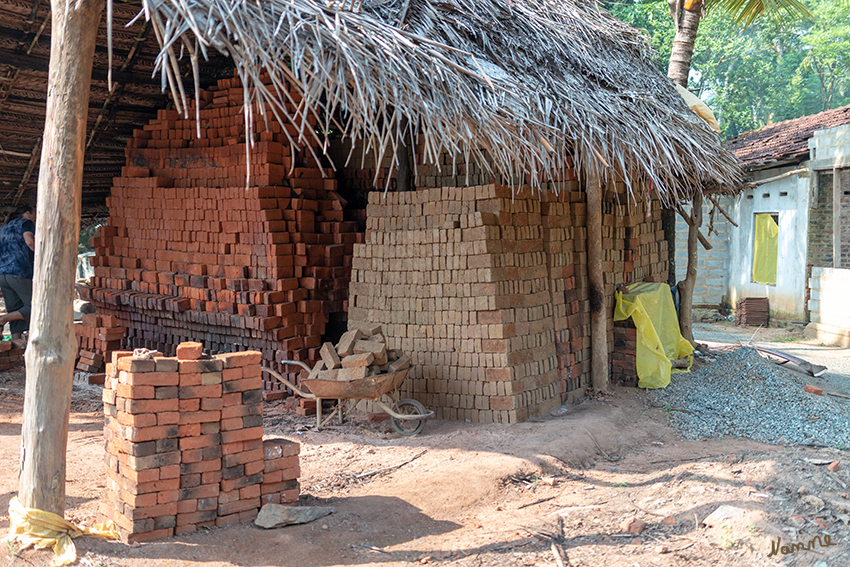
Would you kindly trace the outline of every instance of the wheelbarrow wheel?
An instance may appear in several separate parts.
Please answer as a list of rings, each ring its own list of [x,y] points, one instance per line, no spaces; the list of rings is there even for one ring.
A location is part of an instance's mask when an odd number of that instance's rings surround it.
[[[425,426],[426,419],[418,419],[403,420],[392,418],[391,425],[396,432],[403,436],[410,436],[418,434],[422,432]],[[393,406],[393,411],[399,414],[406,415],[424,415],[427,413],[425,407],[418,401],[411,399],[403,399]]]

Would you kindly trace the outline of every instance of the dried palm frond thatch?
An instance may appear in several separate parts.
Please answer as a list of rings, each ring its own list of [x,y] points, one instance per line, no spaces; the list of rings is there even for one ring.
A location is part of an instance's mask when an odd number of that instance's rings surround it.
[[[662,200],[673,203],[697,190],[737,186],[742,175],[733,157],[720,147],[719,137],[690,110],[667,79],[649,62],[645,40],[637,31],[612,17],[592,0],[349,0],[321,2],[310,0],[143,0],[144,16],[151,21],[162,50],[157,64],[179,110],[188,109],[177,59],[188,53],[198,82],[198,61],[213,48],[231,57],[244,86],[246,121],[252,121],[251,107],[263,114],[267,111],[315,136],[320,148],[328,142],[326,133],[335,127],[352,139],[362,139],[379,157],[422,136],[426,142],[420,161],[434,162],[444,149],[520,183],[540,184],[564,169],[570,156],[580,169],[595,168],[603,178],[650,181]],[[297,103],[283,85],[292,82],[304,97]],[[305,127],[310,112],[325,122],[314,129]],[[296,112],[287,112],[285,102],[295,103]]]

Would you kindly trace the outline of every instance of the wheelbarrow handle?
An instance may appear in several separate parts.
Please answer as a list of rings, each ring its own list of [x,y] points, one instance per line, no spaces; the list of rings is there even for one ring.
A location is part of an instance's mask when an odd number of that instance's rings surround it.
[[[311,393],[305,392],[301,390],[282,376],[277,372],[267,367],[262,367],[262,371],[266,372],[270,374],[296,393],[298,395],[304,398],[311,399],[317,399],[317,397]],[[282,364],[294,364],[306,369],[309,373],[310,369],[306,364],[299,361],[286,361],[281,361]]]

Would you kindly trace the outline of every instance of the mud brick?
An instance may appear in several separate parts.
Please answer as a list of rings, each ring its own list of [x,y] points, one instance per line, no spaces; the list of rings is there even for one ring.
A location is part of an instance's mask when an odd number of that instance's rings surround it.
[[[293,455],[294,456],[281,457],[273,459],[266,459],[264,463],[264,471],[269,473],[286,469],[295,468],[299,467],[299,461],[297,456]]]
[[[139,373],[156,372],[156,364],[154,360],[150,359],[142,359],[134,358],[131,356],[121,357],[117,362],[117,366],[118,370],[130,373]]]
[[[179,390],[177,386],[160,386],[155,388],[155,399],[171,399],[178,398],[179,394]]]
[[[405,355],[399,358],[395,361],[389,364],[388,372],[393,373],[410,368],[411,364],[411,358]]]
[[[299,490],[299,484],[297,480],[290,480],[278,483],[265,483],[261,485],[261,491],[263,494],[276,493],[280,493],[293,490]]]
[[[220,460],[222,456],[222,450],[221,445],[217,445],[213,446],[202,448],[202,458],[204,462],[216,462]]]
[[[350,356],[353,352],[354,345],[357,341],[362,339],[364,335],[359,329],[355,329],[345,332],[341,337],[336,348],[338,355],[343,357]]]
[[[268,439],[263,441],[264,457],[266,460],[270,460],[299,454],[300,450],[300,444],[286,439],[275,438],[277,439]]]
[[[185,342],[178,345],[176,351],[178,361],[188,361],[197,360],[203,355],[203,344],[196,342]]]
[[[217,497],[219,493],[220,489],[218,484],[203,484],[197,487],[182,489],[180,491],[180,500],[191,499],[197,499]]]
[[[179,387],[179,399],[202,398],[220,398],[222,393],[222,387],[219,383],[213,385],[201,386],[183,386]]]
[[[280,493],[276,493],[266,494],[261,495],[261,499],[262,505],[269,504],[280,504]]]
[[[239,453],[223,454],[222,459],[222,467],[226,468],[254,461],[262,460],[262,449],[257,450],[243,451]]]
[[[223,382],[222,387],[223,394],[224,393],[242,392],[252,390],[262,390],[262,378],[259,376],[255,377]]]
[[[183,438],[179,440],[179,445],[181,450],[194,449],[200,449],[211,446],[220,445],[221,441],[220,433],[215,435],[204,435],[193,437]]]
[[[175,451],[173,452],[156,454],[142,457],[128,456],[127,462],[127,466],[135,471],[141,471],[151,469],[156,469],[170,465],[175,465],[180,463],[180,453]]]
[[[221,469],[220,457],[216,458],[215,457],[211,459],[199,460],[195,460],[191,462],[182,462],[180,466],[180,471],[181,475],[202,474],[206,472],[215,472]],[[195,453],[198,450],[187,450]],[[201,450],[201,459],[203,456],[203,450]]]
[[[233,431],[222,432],[221,437],[222,444],[223,443],[244,442],[245,441],[257,439],[262,439],[263,433],[263,428],[261,427],[256,427]],[[262,454],[258,457],[262,459]]]
[[[196,532],[198,528],[196,524],[188,524],[181,526],[176,526],[174,529],[174,535],[176,536],[188,533]]]
[[[179,387],[201,386],[202,378],[201,380],[202,373],[190,373],[180,373],[179,383]]]
[[[198,499],[185,499],[178,501],[178,514],[190,513],[198,510]]]
[[[221,372],[223,369],[223,364],[221,360],[214,358],[209,359],[191,360],[183,360],[179,361],[179,372],[182,374],[200,374]]]
[[[175,399],[168,399],[164,400],[126,400],[124,406],[124,410],[128,413],[134,414],[151,413],[178,411],[179,401]]]
[[[325,342],[320,349],[320,355],[327,369],[335,369],[341,366],[340,358],[331,342]]]
[[[194,423],[203,423],[220,421],[221,417],[221,412],[212,410],[213,411],[198,411],[191,413],[181,413],[180,420],[180,424],[182,425]]]
[[[221,491],[218,496],[217,500],[218,504],[224,504],[234,502],[239,500],[239,490],[228,491]]]
[[[166,439],[159,439],[155,441],[156,451],[158,453],[164,453],[173,451],[177,451],[179,448],[179,438],[168,438]]]
[[[225,369],[229,368],[242,367],[253,365],[258,365],[261,363],[262,357],[261,353],[256,351],[244,351],[246,352],[226,353],[216,355],[216,358],[222,361]]]
[[[179,526],[196,524],[207,521],[214,521],[217,515],[216,510],[198,510],[198,511],[182,514],[177,514],[176,519],[177,525]]]
[[[193,488],[201,485],[201,473],[196,473],[194,474],[185,474],[181,475],[180,480],[180,484],[179,488],[182,489]]]
[[[179,433],[178,427],[175,425],[145,427],[143,428],[128,427],[125,431],[125,437],[132,442],[142,442],[171,437],[177,437]]]
[[[222,478],[226,480],[230,480],[238,478],[244,476],[245,473],[243,464],[240,464],[229,467],[222,468]]]
[[[374,355],[371,353],[361,353],[347,356],[341,360],[341,364],[343,368],[358,367],[367,367],[373,363],[374,359]],[[345,379],[344,377],[339,379]]]
[[[201,474],[201,484],[215,484],[219,483],[222,479],[222,475],[220,470],[215,471],[211,471],[205,472]]]
[[[164,529],[154,530],[141,533],[130,533],[125,536],[122,533],[122,539],[126,544],[144,543],[173,537],[175,530],[171,528]]]
[[[122,425],[138,429],[152,427],[157,425],[157,415],[152,413],[144,414],[131,414],[119,411],[117,414],[117,420]]]
[[[155,519],[155,529],[157,530],[169,528],[175,528],[177,515],[169,515],[167,516],[160,516]]]
[[[261,495],[260,483],[257,483],[252,485],[244,487],[239,490],[240,499],[245,500],[256,498],[259,498]]]
[[[220,433],[221,429],[219,422],[211,422],[207,423],[201,423],[201,435],[211,435],[215,434]]]
[[[373,335],[382,334],[382,327],[380,324],[364,322],[349,322],[349,326],[360,330],[365,336],[369,336]]]
[[[211,510],[216,510],[218,505],[218,497],[212,497],[210,498],[202,498],[198,500],[198,510],[208,511]]]
[[[117,367],[119,360],[126,357],[132,357],[133,353],[132,351],[127,351],[117,350],[112,352],[111,359],[111,364]]]
[[[155,367],[155,371],[158,372],[167,373],[178,372],[179,367],[177,359],[173,358],[158,357],[154,357]]]
[[[122,514],[115,514],[113,520],[118,527],[131,533],[136,532],[150,532],[154,529],[155,521],[153,518],[149,518],[136,520],[131,520]]]
[[[226,492],[242,489],[249,486],[262,484],[263,478],[263,473],[262,472],[249,476],[243,476],[232,479],[223,479],[221,482],[221,491]],[[259,490],[256,495],[259,496]]]
[[[183,413],[188,412],[198,412],[200,409],[200,398],[189,398],[179,400],[179,411]]]
[[[258,509],[260,506],[260,498],[258,497],[246,500],[237,500],[237,501],[224,504],[219,504],[217,512],[219,516],[225,516],[253,509]]]
[[[119,382],[127,384],[131,386],[152,386],[156,387],[169,386],[177,386],[180,378],[178,373],[174,372],[153,372],[147,373],[123,372],[119,373]]]
[[[131,520],[154,518],[165,515],[175,515],[177,512],[177,502],[172,503],[136,508],[129,506],[125,503],[124,510],[124,515]]]
[[[201,373],[201,385],[214,385],[222,383],[222,372],[210,372],[208,373]]]
[[[242,391],[242,403],[248,405],[256,405],[259,409],[259,414],[257,415],[262,415],[262,411],[263,393],[261,390],[251,390],[247,391]]]
[[[130,399],[155,399],[155,388],[152,386],[133,386],[119,383],[116,388],[116,392],[118,396]]]
[[[249,462],[244,465],[245,475],[250,476],[264,471],[264,461],[259,460],[255,461]]]
[[[243,522],[240,520],[240,513],[235,513],[224,516],[217,516],[215,520],[216,526],[222,526],[235,525]]]
[[[242,418],[242,424],[244,428],[252,429],[255,428],[262,428],[263,424],[263,415],[257,415],[255,416],[246,416]]]
[[[221,410],[223,407],[222,397],[216,397],[214,398],[205,398],[201,399],[200,409],[204,411],[210,411]]]
[[[296,408],[296,414],[302,416],[309,416],[316,415],[317,411],[316,407],[314,406],[312,407],[300,407]]]

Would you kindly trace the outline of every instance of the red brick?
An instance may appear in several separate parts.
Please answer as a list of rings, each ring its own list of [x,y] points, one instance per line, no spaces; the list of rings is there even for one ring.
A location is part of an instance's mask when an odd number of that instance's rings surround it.
[[[174,425],[179,423],[180,412],[162,412],[157,415],[157,425]]]
[[[243,352],[218,354],[216,357],[224,362],[224,367],[226,368],[242,367],[252,365],[258,365],[261,363],[262,357],[261,353],[256,351],[247,351]]]
[[[179,386],[181,387],[202,386],[202,373],[180,373]]]
[[[121,384],[119,383],[116,388],[116,392],[117,396],[129,399],[155,399],[155,388],[152,386],[134,386],[126,384]]]
[[[239,380],[243,378],[243,374],[241,366],[236,368],[227,368],[222,371],[222,382],[230,381]]]
[[[230,467],[254,461],[262,461],[262,449],[256,450],[244,451],[240,453],[222,455],[222,467]]]
[[[168,466],[164,466],[160,468],[160,479],[179,479],[180,473],[180,465],[170,465]]]
[[[179,502],[179,490],[172,490],[170,491],[162,491],[157,493],[157,504],[164,504],[172,502]]]
[[[235,380],[227,382],[223,382],[222,387],[222,391],[225,393],[241,392],[253,390],[260,390],[263,386],[261,377],[257,376],[258,377],[244,378],[240,380]]]
[[[117,365],[118,370],[130,373],[151,373],[155,372],[156,366],[154,360],[150,359],[137,359],[130,356],[121,358],[117,361]]]
[[[239,493],[240,495],[240,499],[247,500],[245,499],[259,498],[261,493],[260,486],[259,484],[255,484],[250,486],[240,489]]]
[[[177,386],[180,378],[178,372],[161,372],[139,373],[122,372],[119,376],[119,381],[132,386],[153,386],[157,387],[164,386]]]
[[[155,426],[157,425],[157,415],[152,413],[140,414],[131,414],[124,412],[117,412],[116,419],[121,425],[138,428],[143,428]]]
[[[198,423],[190,423],[192,424],[179,425],[179,435],[181,438],[199,436],[201,435],[201,425]]]
[[[269,494],[265,494],[261,495],[261,501],[263,505],[271,503],[274,504],[280,504],[280,492]]]
[[[190,412],[196,412],[200,410],[200,398],[192,398],[190,399],[183,399],[179,400],[179,411],[183,413]]]
[[[217,516],[215,520],[217,526],[224,526],[233,525],[241,523],[239,513],[236,513],[225,516]]]
[[[280,504],[293,504],[297,502],[300,494],[300,489],[293,489],[280,492]]]
[[[244,473],[249,476],[264,471],[264,461],[260,460],[245,463]]]
[[[201,484],[209,484],[220,483],[222,478],[222,474],[220,470],[215,470],[202,473]],[[220,467],[220,461],[219,464]]]
[[[197,524],[187,524],[182,526],[176,526],[174,529],[174,536],[180,535],[186,533],[191,533],[197,531]]]
[[[261,439],[263,435],[263,427],[254,427],[239,430],[222,432],[221,435],[221,440],[223,444],[225,443],[242,442],[257,439]],[[263,460],[263,454],[261,450],[258,459]]]
[[[157,426],[138,428],[133,427],[125,429],[125,435],[126,439],[132,442],[141,442],[174,437],[178,437],[178,426],[170,425],[168,426]]]
[[[205,411],[209,411],[220,410],[223,408],[223,402],[221,397],[216,397],[212,398],[202,398],[201,403],[200,409]]]
[[[197,360],[202,356],[203,346],[201,343],[195,342],[184,342],[177,346],[176,352],[178,360]]]
[[[208,511],[202,511],[198,511],[177,515],[177,525],[179,526],[195,524],[206,521],[215,520],[216,516],[216,512],[212,510]]]
[[[192,423],[208,423],[221,421],[221,411],[197,411],[190,413],[181,413],[180,420],[181,425]]]
[[[197,511],[198,503],[198,499],[188,499],[184,500],[179,500],[178,503],[177,514],[184,514],[193,512]]]
[[[262,404],[244,404],[236,406],[223,407],[221,415],[222,419],[240,418],[247,416],[262,416]]]
[[[806,392],[817,395],[823,395],[823,390],[820,388],[816,387],[812,385],[807,385],[803,388],[805,392]]]
[[[237,500],[237,501],[225,504],[219,504],[218,513],[220,516],[224,516],[260,507],[260,498],[256,497],[248,500]]]
[[[182,386],[179,389],[179,396],[181,399],[194,398],[216,398],[221,397],[222,390],[222,386],[220,384],[216,385]]]
[[[222,454],[225,455],[243,452],[245,450],[243,442],[237,442],[235,443],[222,444]]]
[[[179,407],[179,401],[174,398],[169,400],[127,400],[124,405],[125,411],[132,414],[153,413],[178,411]]]
[[[155,530],[143,533],[139,533],[129,534],[126,539],[127,544],[142,543],[173,537],[176,528],[165,528],[163,529]]]
[[[185,438],[180,439],[180,450],[194,449],[198,449],[220,444],[220,435],[203,435]]]
[[[297,456],[290,456],[277,459],[265,459],[264,464],[264,472],[272,472],[285,469],[299,467],[299,461]]]

